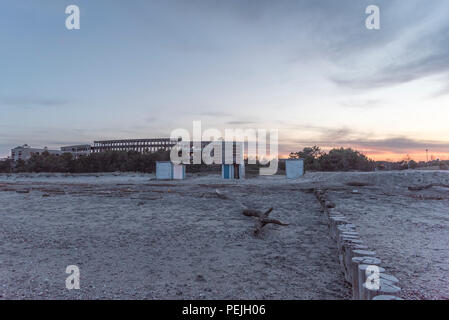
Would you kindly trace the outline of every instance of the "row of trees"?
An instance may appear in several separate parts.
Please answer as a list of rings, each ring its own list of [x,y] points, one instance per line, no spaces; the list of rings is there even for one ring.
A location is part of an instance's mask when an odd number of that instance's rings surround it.
[[[429,162],[417,162],[413,160],[408,156],[404,160],[395,162],[391,161],[374,161],[357,151],[350,148],[338,148],[330,150],[328,153],[323,152],[318,146],[304,148],[302,151],[291,153],[289,158],[299,158],[304,159],[306,170],[319,171],[349,171],[353,170],[360,171],[387,170],[399,170],[416,169],[430,167],[440,167],[440,169],[447,170],[449,169],[449,161],[433,160]]]
[[[170,160],[170,152],[162,150],[154,153],[146,153],[142,154],[134,151],[118,151],[99,153],[95,153],[75,159],[69,152],[61,155],[56,155],[45,152],[39,155],[36,154],[26,161],[20,160],[15,163],[11,160],[0,161],[0,172],[4,173],[15,172],[57,172],[80,173],[109,172],[121,171],[122,172],[142,172],[149,173],[154,172],[156,161],[166,161]],[[393,170],[414,169],[421,166],[412,160],[408,161],[394,162],[375,162],[359,152],[352,149],[339,148],[330,150],[328,153],[324,152],[317,146],[303,148],[304,150],[296,152],[290,154],[290,158],[299,158],[304,159],[306,170],[319,171],[372,171],[376,169],[383,170]],[[194,172],[215,170],[219,170],[219,166],[196,165],[192,165],[188,167],[189,172]],[[434,161],[436,165],[445,165],[449,167],[449,162]],[[257,170],[259,165],[255,165]],[[280,168],[283,169],[282,163]]]
[[[117,151],[100,153],[94,153],[87,156],[82,156],[75,160],[71,153],[65,153],[61,155],[56,155],[45,152],[39,155],[36,154],[26,161],[20,160],[15,163],[12,160],[0,161],[0,172],[57,172],[80,173],[107,172],[113,172],[117,171],[128,172],[141,172],[150,173],[154,171],[156,161],[169,161],[171,152],[162,150],[154,153],[147,153],[143,154],[132,151],[127,152],[125,151],[121,152]]]
[[[304,159],[305,170],[322,171],[349,171],[353,170],[360,171],[372,171],[375,169],[376,165],[374,161],[368,158],[363,154],[350,148],[338,148],[330,150],[328,153],[323,152],[318,146],[304,148],[302,151],[295,152],[290,154],[290,159],[297,159],[299,158]]]
[[[387,161],[380,161],[376,162],[376,168],[380,170],[396,170],[419,169],[423,169],[431,167],[432,168],[438,168],[442,170],[449,170],[449,160],[433,160],[428,162],[424,161],[417,162],[413,160],[409,159],[395,162]]]

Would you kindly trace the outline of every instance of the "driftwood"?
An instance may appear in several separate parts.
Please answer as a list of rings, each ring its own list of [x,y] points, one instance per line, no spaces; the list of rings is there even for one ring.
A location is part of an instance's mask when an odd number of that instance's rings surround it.
[[[415,195],[410,195],[411,198],[421,200],[444,200],[447,199],[441,196],[431,196]]]
[[[219,197],[221,199],[225,200],[229,200],[229,197],[228,197],[220,192],[217,188],[215,191],[215,192],[218,198]]]
[[[223,200],[230,200],[230,198],[226,195],[222,193],[217,189],[216,188],[215,192],[208,192],[204,193],[199,196],[201,198],[213,198],[217,197]]]
[[[410,186],[407,188],[411,191],[419,191],[432,188],[435,185],[433,184],[428,184],[430,185],[420,186]]]
[[[349,181],[351,182],[344,183],[348,186],[359,187],[369,186],[373,186],[373,184],[371,183],[355,181]]]
[[[257,218],[256,226],[254,231],[254,235],[258,236],[262,230],[262,228],[268,224],[275,224],[283,226],[287,226],[290,224],[285,224],[275,219],[269,219],[269,215],[273,210],[273,208],[268,209],[266,212],[262,213],[261,211],[257,210],[248,209],[248,207],[239,201],[231,198],[226,195],[222,193],[216,188],[215,195],[219,198],[225,200],[231,200],[237,203],[243,210],[242,214],[249,217],[253,217]]]
[[[287,226],[290,224],[285,224],[279,221],[280,220],[272,219],[268,218],[269,214],[273,211],[273,208],[270,208],[264,213],[258,210],[254,210],[248,209],[243,210],[243,215],[250,217],[256,217],[257,221],[256,226],[254,231],[254,235],[258,236],[262,230],[262,228],[268,224],[275,224],[283,226]]]
[[[430,185],[418,186],[410,186],[407,188],[411,191],[419,191],[432,188],[433,187],[438,187],[449,188],[449,185],[443,184],[428,184]]]
[[[22,193],[20,194],[30,193],[30,190],[16,190],[16,193]]]

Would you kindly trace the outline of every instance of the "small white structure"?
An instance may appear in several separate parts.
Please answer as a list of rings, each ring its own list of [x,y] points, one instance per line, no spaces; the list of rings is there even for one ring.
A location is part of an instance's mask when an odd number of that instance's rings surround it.
[[[304,160],[302,159],[287,159],[285,162],[285,167],[286,175],[287,179],[297,179],[304,175]]]
[[[241,179],[245,178],[245,167],[244,163],[240,163],[242,164],[223,164],[222,167],[222,178],[225,179]]]
[[[186,166],[182,164],[172,164],[173,172],[173,179],[185,179],[186,173]]]
[[[185,165],[181,164],[173,164],[172,162],[168,161],[157,161],[156,164],[156,179],[161,180],[186,179],[185,178],[186,173],[186,169]]]
[[[241,179],[245,178],[244,150],[244,143],[240,142],[232,141],[222,141],[221,155],[222,157],[222,179]]]

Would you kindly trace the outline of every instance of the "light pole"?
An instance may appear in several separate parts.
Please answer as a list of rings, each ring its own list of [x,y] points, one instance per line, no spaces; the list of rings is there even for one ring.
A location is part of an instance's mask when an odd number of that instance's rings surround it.
[[[428,149],[426,149],[426,164],[427,164],[429,160],[428,159]]]

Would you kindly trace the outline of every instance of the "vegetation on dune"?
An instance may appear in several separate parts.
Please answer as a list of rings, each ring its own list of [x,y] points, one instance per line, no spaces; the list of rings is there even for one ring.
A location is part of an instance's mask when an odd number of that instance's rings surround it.
[[[72,154],[68,153],[56,155],[45,152],[39,155],[36,154],[26,161],[21,160],[14,162],[10,158],[0,162],[0,173],[21,172],[37,172],[87,173],[104,172],[139,172],[150,173],[155,171],[155,161],[170,161],[170,151],[161,150],[154,153],[140,153],[133,151],[116,151],[100,153],[94,153],[87,156],[81,156],[77,159],[73,158]],[[358,151],[348,148],[335,148],[326,153],[317,146],[305,148],[301,151],[290,153],[290,159],[304,159],[305,170],[312,171],[364,171],[385,170],[398,170],[428,168],[436,167],[445,170],[449,170],[449,161],[434,160],[427,162],[416,162],[409,157],[401,161],[396,162],[382,161],[374,161]],[[187,166],[188,172],[220,171],[220,165],[211,165],[199,164]],[[247,171],[259,172],[260,164],[247,164]],[[281,161],[278,166],[280,170],[285,170],[285,163]]]
[[[358,151],[348,148],[343,148],[333,149],[326,153],[321,150],[318,146],[307,147],[300,151],[290,154],[290,159],[297,159],[299,158],[304,159],[305,170],[322,171],[349,171],[353,170],[360,171],[373,171],[375,168],[375,162]]]
[[[127,172],[141,172],[150,173],[154,171],[156,161],[169,161],[171,152],[162,150],[154,153],[146,153],[142,154],[134,151],[118,151],[99,153],[93,153],[87,156],[82,156],[75,160],[71,153],[65,153],[61,155],[56,155],[45,152],[39,155],[36,154],[26,161],[20,160],[15,163],[9,160],[0,162],[0,172],[56,172],[79,173],[108,172],[114,172],[118,171]]]
[[[322,151],[318,146],[304,148],[302,151],[295,152],[290,154],[290,159],[296,159],[300,158],[304,160],[305,169],[311,171],[362,171],[385,170],[399,170],[414,169],[437,168],[444,170],[449,170],[449,161],[434,160],[427,162],[422,161],[418,163],[415,161],[408,155],[401,161],[391,162],[393,161],[374,161],[358,151],[348,148],[336,148],[331,150],[327,153]]]

